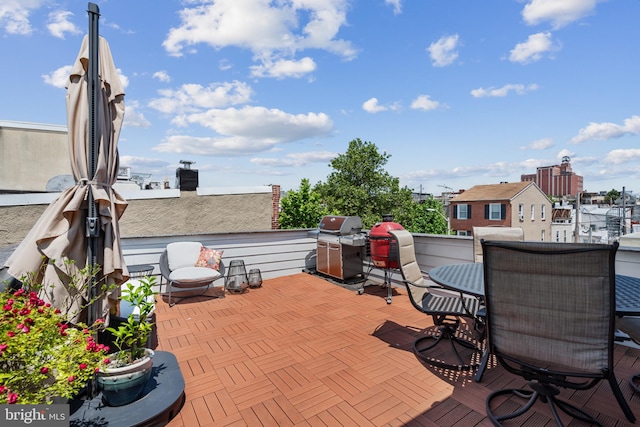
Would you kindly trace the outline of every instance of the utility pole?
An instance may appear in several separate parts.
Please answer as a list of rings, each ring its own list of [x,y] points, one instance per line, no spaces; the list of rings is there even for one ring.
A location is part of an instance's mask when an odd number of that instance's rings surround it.
[[[448,204],[445,203],[445,196],[443,195],[447,194],[447,198],[450,197],[451,193],[453,192],[453,188],[449,187],[445,185],[437,185],[450,191],[446,193],[443,192],[442,195],[442,203],[445,208]]]

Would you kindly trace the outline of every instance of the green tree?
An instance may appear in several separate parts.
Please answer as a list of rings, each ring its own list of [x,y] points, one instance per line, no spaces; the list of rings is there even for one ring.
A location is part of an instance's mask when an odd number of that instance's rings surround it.
[[[604,201],[608,204],[614,204],[616,200],[620,198],[621,196],[620,192],[618,190],[612,189],[606,195]]]
[[[340,155],[331,161],[330,165],[333,169],[328,178],[326,183],[320,183],[314,188],[320,193],[330,212],[341,215],[361,217],[364,229],[371,228],[375,223],[380,222],[383,214],[393,214],[397,211],[408,207],[411,200],[411,190],[399,187],[399,179],[391,176],[384,168],[391,156],[385,152],[379,154],[377,146],[370,142],[363,142],[359,138],[351,141],[346,153]]]
[[[282,209],[279,215],[279,224],[281,229],[308,228],[316,228],[322,217],[329,213],[326,208],[322,203],[318,192],[312,190],[308,179],[302,178],[298,191],[290,190],[281,200],[281,205]]]
[[[445,213],[441,201],[431,197],[419,203],[413,202],[411,208],[406,210],[399,214],[397,222],[401,224],[406,230],[416,233],[439,234],[447,234],[448,227]]]

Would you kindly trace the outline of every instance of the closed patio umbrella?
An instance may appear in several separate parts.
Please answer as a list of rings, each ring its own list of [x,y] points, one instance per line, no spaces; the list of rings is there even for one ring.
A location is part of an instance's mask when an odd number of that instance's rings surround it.
[[[103,284],[118,285],[128,279],[128,272],[122,256],[118,222],[128,203],[111,186],[116,182],[119,163],[117,145],[124,115],[124,91],[116,71],[107,41],[97,35],[97,22],[93,34],[91,26],[92,12],[97,18],[97,6],[89,3],[90,25],[89,35],[85,36],[69,78],[66,95],[69,149],[75,185],[65,190],[51,203],[25,238],[7,261],[9,275],[18,278],[37,272],[36,279],[46,287],[47,291],[42,293],[42,297],[57,307],[73,302],[72,313],[77,313],[71,320],[93,321],[99,317],[108,318],[109,310],[118,294],[106,294],[94,289]],[[92,281],[78,293],[68,286],[72,276],[89,264],[96,264],[100,267],[99,284]],[[86,310],[78,311],[99,294],[100,298]],[[91,70],[97,71],[97,79],[91,79]]]

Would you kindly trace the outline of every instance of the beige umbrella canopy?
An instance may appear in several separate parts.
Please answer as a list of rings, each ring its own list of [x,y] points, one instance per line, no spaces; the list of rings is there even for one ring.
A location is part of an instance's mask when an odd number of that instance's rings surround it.
[[[102,290],[102,285],[118,285],[128,279],[128,272],[123,259],[120,243],[118,222],[128,203],[111,186],[116,182],[119,163],[117,145],[124,115],[124,92],[115,68],[108,43],[104,38],[99,37],[98,51],[98,87],[95,119],[90,115],[88,77],[90,52],[89,37],[85,35],[81,48],[70,75],[66,94],[69,146],[72,169],[76,184],[63,192],[50,204],[26,237],[7,261],[9,275],[19,279],[36,273],[35,279],[44,286],[41,296],[58,308],[67,309],[71,306],[72,320],[87,321],[87,307],[91,283],[86,283],[77,290],[70,284],[79,271],[92,262],[88,257],[88,244],[87,221],[89,200],[94,199],[96,204],[98,230],[96,263],[101,269],[98,275],[98,285]],[[97,317],[108,318],[109,310],[117,293],[99,292]],[[90,158],[89,128],[91,120],[96,120],[94,124],[97,153],[94,159]],[[95,175],[89,178],[91,161],[95,161]]]

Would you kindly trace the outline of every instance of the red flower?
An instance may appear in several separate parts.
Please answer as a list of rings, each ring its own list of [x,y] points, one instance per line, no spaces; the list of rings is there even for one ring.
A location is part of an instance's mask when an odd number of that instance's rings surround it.
[[[43,367],[40,368],[40,373],[43,374],[47,374],[49,372],[49,368],[43,366]]]
[[[103,363],[107,365],[110,364],[111,360],[109,358],[105,358],[103,361]]]
[[[70,383],[74,381],[75,381],[75,376],[71,375],[73,376],[71,376],[68,378],[68,382]]]
[[[14,337],[15,335],[16,334],[12,331],[8,331],[10,332],[7,332],[7,335],[10,337]]]
[[[79,365],[79,369],[82,370],[86,369],[87,368],[87,364],[83,363],[80,363]]]
[[[4,394],[7,390],[7,388],[5,386],[1,385],[0,386],[0,394]]]
[[[14,404],[17,402],[18,398],[18,394],[16,393],[9,393],[7,403],[10,404]]]

